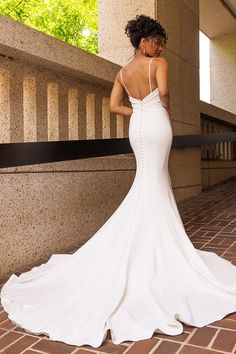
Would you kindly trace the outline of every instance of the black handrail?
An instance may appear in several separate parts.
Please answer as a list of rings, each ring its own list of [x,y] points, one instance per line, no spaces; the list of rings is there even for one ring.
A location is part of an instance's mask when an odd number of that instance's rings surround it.
[[[123,154],[133,153],[130,143],[128,138],[115,138],[113,139],[96,139],[64,141],[42,142],[9,143],[0,144],[0,168],[12,167],[35,164],[72,160],[89,158]],[[173,136],[172,148],[178,149],[183,148],[194,147],[209,144],[214,144],[218,142],[232,141],[236,141],[236,132],[228,132],[230,133],[211,134],[185,135]]]

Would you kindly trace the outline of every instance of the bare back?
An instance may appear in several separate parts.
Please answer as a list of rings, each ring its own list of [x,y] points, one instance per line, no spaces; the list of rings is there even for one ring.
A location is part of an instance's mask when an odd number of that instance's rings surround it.
[[[119,73],[119,79],[120,83],[127,93],[129,95],[133,97],[141,100],[154,90],[158,88],[156,76],[156,70],[158,70],[158,62],[161,60],[158,58],[153,58],[147,57],[140,59],[135,59],[129,63],[124,67],[123,67]]]

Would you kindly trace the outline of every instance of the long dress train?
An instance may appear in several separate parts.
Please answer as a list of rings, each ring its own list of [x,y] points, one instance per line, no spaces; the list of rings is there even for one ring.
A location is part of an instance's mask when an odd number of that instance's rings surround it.
[[[160,99],[158,88],[152,91],[150,85],[150,93],[142,100],[132,97],[126,87],[133,110],[129,126],[129,139],[136,158],[136,174],[130,190],[114,213],[84,245],[72,254],[53,254],[48,261],[18,276],[12,274],[1,290],[2,305],[13,323],[31,333],[48,335],[51,340],[56,340],[79,346],[87,344],[97,348],[103,343],[109,329],[113,343],[118,344],[126,340],[135,341],[152,337],[154,332],[177,335],[183,332],[183,323],[198,327],[202,327],[236,311],[236,266],[212,252],[195,249],[186,233],[175,201],[168,169],[168,160],[173,136],[169,116]],[[150,80],[150,59],[149,68],[149,84]]]

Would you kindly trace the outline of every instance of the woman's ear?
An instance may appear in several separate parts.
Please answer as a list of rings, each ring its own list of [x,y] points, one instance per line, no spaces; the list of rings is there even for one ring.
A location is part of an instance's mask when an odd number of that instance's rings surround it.
[[[143,36],[140,41],[141,46],[145,46],[146,42],[145,38]]]

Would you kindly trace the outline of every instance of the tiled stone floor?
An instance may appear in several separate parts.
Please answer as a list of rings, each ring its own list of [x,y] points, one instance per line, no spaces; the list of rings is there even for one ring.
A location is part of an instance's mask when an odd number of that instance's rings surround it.
[[[236,312],[232,314],[228,314],[224,319],[216,321],[202,328],[197,328],[184,325],[184,332],[177,336],[173,336],[154,334],[152,338],[136,342],[126,341],[118,345],[112,344],[109,332],[104,344],[96,349],[87,345],[80,347],[68,345],[61,342],[49,340],[47,336],[43,335],[30,335],[23,330],[15,326],[7,318],[7,314],[0,305],[0,352],[7,354],[34,354],[38,353],[65,354],[73,353],[80,354],[102,354],[107,353],[120,354],[191,354],[236,353]],[[229,260],[236,266],[236,176],[235,178],[210,188],[199,195],[178,203],[178,207],[187,232],[195,247],[204,250],[212,251]],[[0,284],[4,284],[9,276],[0,277]],[[32,265],[22,270],[22,272],[31,269]]]

